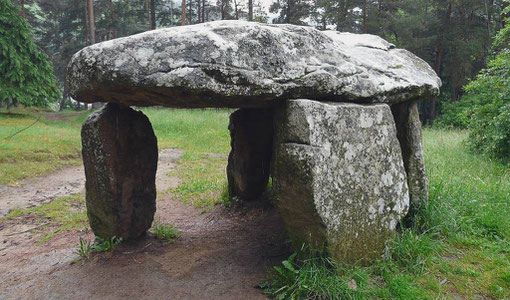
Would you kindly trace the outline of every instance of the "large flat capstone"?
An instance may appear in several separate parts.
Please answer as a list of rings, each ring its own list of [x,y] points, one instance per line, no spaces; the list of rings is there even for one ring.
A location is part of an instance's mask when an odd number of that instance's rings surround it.
[[[170,107],[270,107],[288,99],[305,98],[323,101],[394,103],[437,95],[441,82],[428,64],[408,51],[400,49],[376,36],[364,34],[360,35],[330,31],[319,31],[310,27],[290,25],[273,25],[239,21],[218,21],[207,23],[156,30],[100,43],[84,48],[73,56],[68,67],[67,81],[70,93],[77,100],[83,102],[113,102],[125,105],[158,105]]]
[[[387,243],[394,235],[397,224],[407,212],[409,205],[409,197],[407,179],[393,117],[389,106],[385,104],[363,105],[344,103],[324,103],[307,100],[292,100],[287,103],[286,107],[277,111],[275,119],[275,142],[272,174],[278,205],[290,236],[298,247],[303,243],[327,250],[331,256],[344,263],[351,264],[359,262],[364,263],[381,257]]]
[[[118,237],[125,239],[135,239],[144,234],[151,226],[156,208],[156,192],[155,179],[158,157],[157,141],[148,118],[141,112],[115,104],[109,103],[100,110],[89,116],[82,128],[82,148],[83,160],[86,178],[86,198],[87,212],[91,228],[95,235],[103,238]]]

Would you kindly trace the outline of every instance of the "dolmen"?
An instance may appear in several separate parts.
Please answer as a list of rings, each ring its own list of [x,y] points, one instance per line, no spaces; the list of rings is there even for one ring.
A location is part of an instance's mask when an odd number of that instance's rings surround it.
[[[243,201],[259,201],[271,181],[277,207],[285,223],[289,237],[297,247],[305,244],[324,251],[344,264],[365,264],[381,257],[402,219],[411,216],[428,198],[428,183],[425,172],[417,100],[434,98],[439,92],[440,80],[427,63],[414,55],[374,35],[343,33],[290,25],[272,25],[240,21],[218,21],[194,25],[155,30],[100,43],[85,48],[73,56],[68,67],[67,83],[71,95],[81,103],[106,102],[105,106],[87,119],[82,128],[83,158],[86,176],[87,210],[91,228],[98,237],[140,238],[151,226],[155,210],[155,178],[158,156],[157,141],[148,118],[129,106],[160,106],[176,108],[239,108],[230,115],[231,148],[226,173],[231,197]]]

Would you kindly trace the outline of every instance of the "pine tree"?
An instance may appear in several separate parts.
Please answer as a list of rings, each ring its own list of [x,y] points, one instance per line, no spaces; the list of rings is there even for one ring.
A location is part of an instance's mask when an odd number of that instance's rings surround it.
[[[41,52],[34,42],[28,22],[22,17],[20,9],[12,4],[10,0],[0,0],[0,102],[10,101],[14,100],[26,106],[45,106],[49,103],[60,99],[60,92],[56,84],[56,79],[53,73],[52,65],[45,54]]]

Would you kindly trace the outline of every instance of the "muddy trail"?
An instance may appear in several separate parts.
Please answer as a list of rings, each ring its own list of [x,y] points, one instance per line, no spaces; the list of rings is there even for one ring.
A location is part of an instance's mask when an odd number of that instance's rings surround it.
[[[156,219],[164,223],[174,224],[182,236],[172,244],[156,239],[150,234],[135,242],[123,243],[110,252],[96,253],[87,261],[76,261],[80,257],[76,253],[80,237],[94,239],[90,232],[70,231],[60,234],[43,244],[37,243],[46,232],[39,222],[29,217],[3,221],[0,226],[0,299],[262,299],[267,298],[257,286],[262,282],[268,268],[278,263],[288,255],[283,224],[274,209],[266,207],[248,207],[228,210],[220,205],[205,213],[179,201],[166,191],[180,183],[179,178],[169,175],[176,165],[176,161],[182,153],[174,148],[161,151],[158,166],[157,182],[158,194]],[[4,189],[0,195],[0,203],[13,202],[5,200],[5,195],[29,198],[21,207],[26,207],[50,201],[59,195],[83,193],[83,168],[73,167],[44,178],[33,179],[18,187],[16,191]],[[40,191],[31,197],[25,196],[28,192]],[[71,170],[77,176],[67,176]],[[48,182],[41,182],[49,178],[57,178]],[[1,208],[7,210],[7,205]]]

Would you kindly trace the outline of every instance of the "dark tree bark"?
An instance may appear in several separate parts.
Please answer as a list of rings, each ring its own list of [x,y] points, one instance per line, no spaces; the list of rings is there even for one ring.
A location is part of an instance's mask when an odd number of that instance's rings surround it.
[[[248,21],[253,21],[253,0],[248,0]]]
[[[149,1],[151,0],[145,0],[145,8],[147,16],[147,18],[149,26],[149,30],[152,30],[152,24],[150,10],[149,5]]]
[[[206,6],[206,0],[202,0],[202,22],[206,22],[206,12],[205,14]]]
[[[347,0],[341,0],[338,7],[337,18],[337,25],[336,30],[338,31],[342,31],[343,29],[343,23],[346,17],[347,13]]]
[[[202,18],[201,5],[201,0],[197,0],[197,23],[201,23],[203,22]]]
[[[444,35],[450,24],[451,15],[452,11],[452,3],[449,3],[448,6],[447,11],[443,20],[441,27],[436,45],[435,51],[435,55],[433,67],[434,70],[438,76],[441,76],[441,66],[443,54],[444,40]],[[428,118],[429,125],[432,125],[436,116],[436,105],[437,101],[434,97],[431,101],[430,106]]]
[[[362,31],[363,33],[367,33],[367,0],[363,0],[362,13]]]
[[[84,35],[85,41],[84,39],[84,44],[87,45],[89,44],[89,30],[90,30],[89,26],[88,7],[88,1],[90,0],[84,0],[86,1],[84,7]]]
[[[224,20],[225,20],[226,16],[225,4],[225,0],[221,0],[221,19]]]
[[[181,24],[182,26],[186,25],[186,0],[182,0],[181,5],[181,12],[182,10],[181,17]]]
[[[151,30],[157,29],[156,28],[156,15],[155,0],[150,0],[150,18]]]
[[[239,20],[238,5],[237,0],[234,0],[235,15],[235,19],[238,20]]]
[[[93,0],[88,0],[88,13],[89,19],[90,37],[90,44],[95,44],[95,29],[94,10],[94,5]]]

